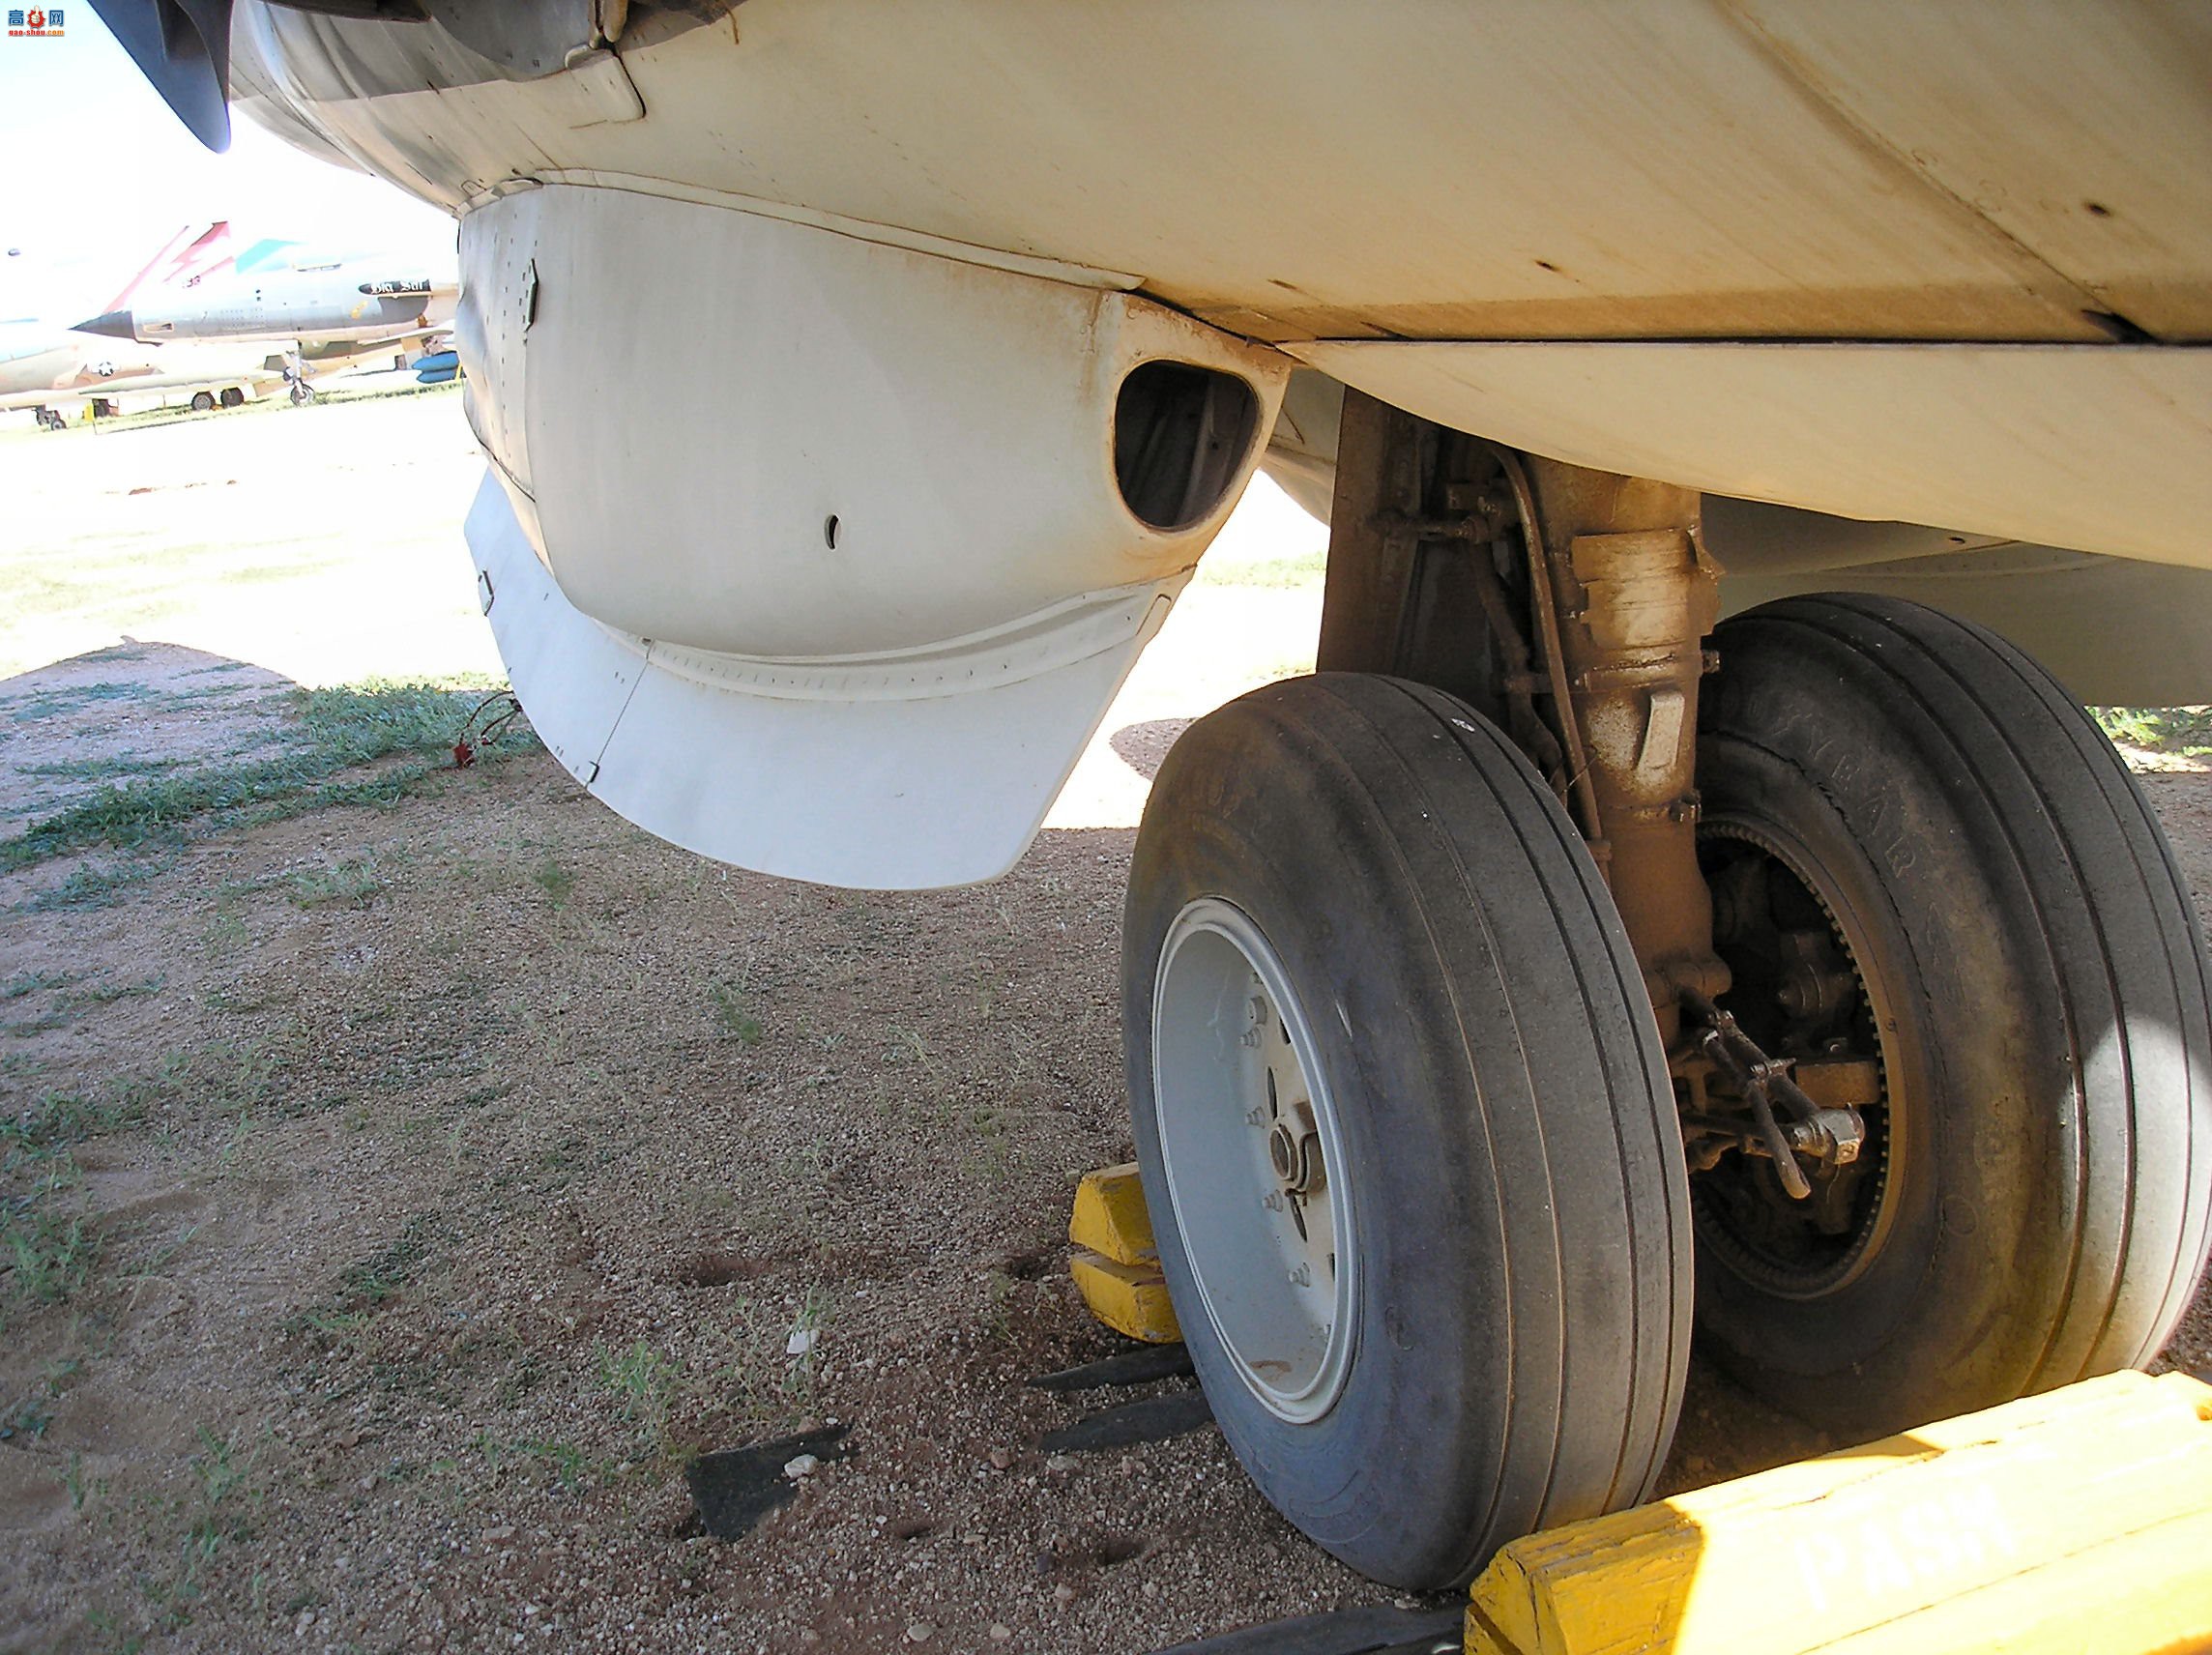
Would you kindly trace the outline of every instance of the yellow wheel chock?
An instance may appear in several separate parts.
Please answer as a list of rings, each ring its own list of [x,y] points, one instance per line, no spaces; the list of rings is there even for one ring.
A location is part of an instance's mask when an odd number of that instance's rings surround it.
[[[1085,1174],[1077,1188],[1068,1234],[1077,1250],[1070,1261],[1071,1274],[1092,1315],[1107,1326],[1145,1343],[1178,1343],[1181,1337],[1161,1270],[1136,1166],[1132,1162]]]
[[[1480,1655],[1929,1655],[1998,1650],[2026,1655],[2135,1655],[2212,1648],[2212,1387],[2184,1375],[2121,1372],[1847,1450],[1525,1538],[1504,1548],[1472,1588],[1465,1648]]]

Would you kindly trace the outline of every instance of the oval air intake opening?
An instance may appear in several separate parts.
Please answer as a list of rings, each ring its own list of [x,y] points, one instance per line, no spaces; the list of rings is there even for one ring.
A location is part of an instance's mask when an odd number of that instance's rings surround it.
[[[1203,519],[1220,504],[1245,460],[1259,421],[1260,402],[1250,386],[1237,376],[1179,362],[1153,361],[1139,364],[1123,380],[1117,398],[1114,436],[1115,476],[1124,503],[1138,519],[1158,530],[1178,530]]]

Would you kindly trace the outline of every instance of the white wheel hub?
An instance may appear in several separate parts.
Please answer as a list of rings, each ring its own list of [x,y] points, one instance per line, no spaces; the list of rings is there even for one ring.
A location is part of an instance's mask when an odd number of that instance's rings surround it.
[[[1267,1410],[1292,1424],[1324,1415],[1343,1389],[1355,1345],[1358,1269],[1341,1135],[1306,1017],[1273,950],[1249,915],[1226,901],[1204,897],[1185,906],[1164,938],[1153,996],[1153,1101],[1170,1204],[1205,1315],[1245,1383]]]

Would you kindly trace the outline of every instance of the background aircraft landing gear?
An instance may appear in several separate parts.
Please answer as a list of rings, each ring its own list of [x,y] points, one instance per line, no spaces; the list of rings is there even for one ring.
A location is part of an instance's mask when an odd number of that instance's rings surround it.
[[[234,409],[243,405],[246,399],[244,390],[238,387],[226,387],[220,392],[219,398],[220,405],[226,409]]]
[[[1854,1440],[2138,1362],[2160,1347],[2187,1303],[2212,1235],[2212,1012],[2192,908],[2155,822],[2108,741],[2053,681],[1995,637],[1914,606],[1855,597],[1790,599],[1713,627],[1720,573],[1702,549],[1696,493],[1509,453],[1348,392],[1340,434],[1319,676],[1262,690],[1195,724],[1162,766],[1139,838],[1124,926],[1124,1023],[1138,1155],[1174,1306],[1225,1435],[1265,1494],[1316,1541],[1365,1572],[1409,1586],[1455,1582],[1520,1529],[1638,1499],[1673,1431],[1692,1230],[1700,1336],[1714,1355],[1778,1405]]]
[[[64,430],[67,426],[67,420],[59,411],[48,407],[41,406],[35,410],[35,421],[41,428],[52,431]]]
[[[217,405],[214,393],[206,391],[195,392],[189,401],[190,411],[203,413],[213,410]]]

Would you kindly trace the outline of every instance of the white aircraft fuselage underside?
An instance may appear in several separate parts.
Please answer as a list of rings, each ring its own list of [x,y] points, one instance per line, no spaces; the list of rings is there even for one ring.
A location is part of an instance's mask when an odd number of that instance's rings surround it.
[[[1571,462],[1848,518],[1940,526],[1992,549],[2013,541],[2204,570],[2212,555],[2212,14],[2184,3],[1974,8],[1809,0],[1361,7],[1272,0],[1198,7],[751,0],[711,19],[643,9],[566,71],[519,79],[429,25],[357,21],[245,4],[232,38],[247,106],[463,216],[463,300],[456,327],[476,423],[505,492],[479,502],[473,534],[495,587],[520,535],[546,579],[533,604],[648,664],[610,724],[594,651],[536,652],[492,609],[531,711],[579,774],[649,828],[749,866],[851,884],[943,884],[987,876],[1016,855],[1119,681],[1248,477],[1293,359],[1429,419]],[[1116,417],[1122,377],[1147,362],[1182,363],[1247,385],[1262,421],[1248,450],[1206,474],[1227,491],[1162,530],[1117,490]],[[753,779],[623,793],[611,762],[644,715],[656,651],[684,689],[660,710],[694,768],[743,764]],[[930,706],[1021,686],[1038,707],[1001,725]],[[917,802],[948,774],[973,809]],[[1007,638],[1051,666],[1002,662]],[[1729,566],[1759,576],[1756,544]]]

